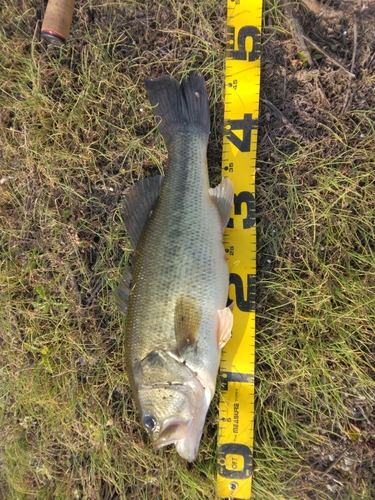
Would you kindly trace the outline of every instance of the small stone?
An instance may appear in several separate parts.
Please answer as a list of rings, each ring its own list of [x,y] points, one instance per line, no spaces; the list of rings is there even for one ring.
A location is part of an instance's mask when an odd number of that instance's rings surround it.
[[[7,181],[14,178],[13,176],[4,176],[6,177],[2,177],[0,180],[0,185],[4,184]]]
[[[355,462],[355,461],[353,458],[349,457],[344,457],[340,462],[340,466],[341,470],[345,471],[349,471],[352,467]]]
[[[339,488],[339,485],[336,483],[328,483],[327,486],[328,490],[332,492],[336,492]]]

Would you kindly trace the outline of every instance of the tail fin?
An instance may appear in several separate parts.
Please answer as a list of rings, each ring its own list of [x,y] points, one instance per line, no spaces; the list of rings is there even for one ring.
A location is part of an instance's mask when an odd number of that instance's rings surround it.
[[[209,104],[203,76],[193,71],[189,76],[185,77],[180,85],[174,78],[167,75],[163,75],[155,79],[146,79],[145,84],[149,100],[152,106],[156,106],[153,111],[161,132],[167,145],[179,126],[184,125],[194,125],[200,132],[208,137],[210,130]]]

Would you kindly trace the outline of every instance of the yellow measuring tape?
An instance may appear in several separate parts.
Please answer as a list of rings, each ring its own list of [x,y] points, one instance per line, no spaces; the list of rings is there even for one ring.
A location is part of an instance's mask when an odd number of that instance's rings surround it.
[[[226,60],[224,130],[222,165],[223,176],[230,177],[234,185],[234,212],[224,236],[224,246],[227,254],[230,273],[229,297],[234,301],[234,322],[232,337],[223,350],[220,368],[221,384],[221,395],[219,407],[218,461],[217,492],[220,498],[250,499],[251,493],[253,462],[254,396],[255,344],[255,284],[256,262],[255,194],[256,151],[260,85],[260,57],[262,14],[262,0],[227,0],[227,45]]]

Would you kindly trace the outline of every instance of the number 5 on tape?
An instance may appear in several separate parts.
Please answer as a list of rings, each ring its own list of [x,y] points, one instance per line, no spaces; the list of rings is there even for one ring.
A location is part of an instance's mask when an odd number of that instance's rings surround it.
[[[262,0],[228,0],[227,11],[227,40],[225,86],[225,104],[222,167],[223,175],[232,179],[235,193],[233,213],[224,236],[224,243],[230,271],[229,297],[234,301],[234,321],[232,337],[224,348],[220,365],[221,395],[219,406],[218,462],[217,469],[217,493],[220,498],[250,499],[251,493],[253,462],[254,394],[255,350],[255,280],[256,266],[255,199],[255,176],[258,115],[259,111],[261,22],[262,18]]]

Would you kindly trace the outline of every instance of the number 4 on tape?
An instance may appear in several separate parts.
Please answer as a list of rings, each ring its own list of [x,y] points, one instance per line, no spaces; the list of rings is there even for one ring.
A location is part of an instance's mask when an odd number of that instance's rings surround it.
[[[252,120],[252,115],[253,114],[249,113],[244,115],[243,119],[236,119],[238,120],[230,119],[225,121],[225,134],[230,142],[241,152],[250,152],[251,148],[251,133],[253,128],[257,126],[257,120]],[[243,137],[241,140],[233,131],[242,131]]]

